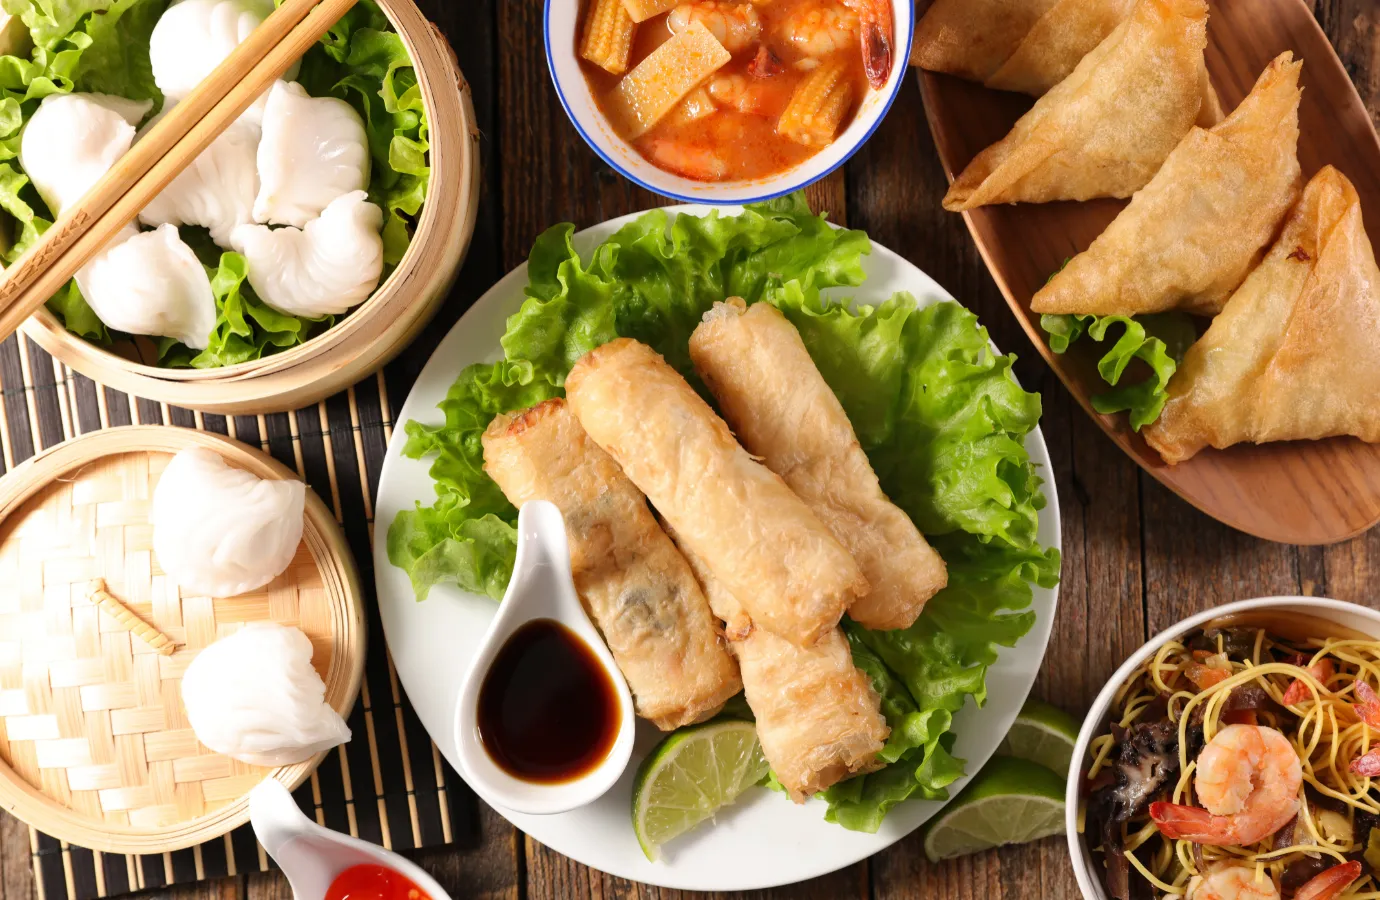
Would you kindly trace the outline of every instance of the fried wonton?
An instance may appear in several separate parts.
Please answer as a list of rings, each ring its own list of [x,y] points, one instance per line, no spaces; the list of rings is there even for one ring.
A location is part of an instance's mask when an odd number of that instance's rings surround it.
[[[1138,0],[1061,0],[1040,17],[1008,58],[983,81],[988,87],[1040,96],[1047,92],[1072,73],[1077,64],[1131,14]]]
[[[1044,14],[1057,4],[1060,0],[935,0],[916,27],[911,58],[911,63],[927,70],[944,72],[975,81],[983,81],[1001,68]]]
[[[1212,129],[1193,128],[1152,179],[1086,251],[1074,257],[1031,301],[1034,312],[1129,316],[1178,309],[1214,315],[1262,258],[1303,184],[1297,156],[1300,66],[1287,51],[1267,67],[1251,92],[1229,118]]]
[[[1204,101],[1207,0],[1141,0],[1134,13],[1079,63],[1071,75],[1039,100],[1005,138],[980,153],[954,182],[944,200],[945,209],[959,211],[996,203],[1084,200],[1100,197],[1127,197],[1146,185],[1199,117]]]
[[[1256,443],[1353,435],[1369,442],[1380,442],[1380,277],[1354,186],[1330,165],[1313,177],[1266,258],[1234,294],[1204,336],[1192,346],[1169,386],[1169,398],[1160,418],[1143,432],[1147,441],[1171,464],[1186,460],[1208,445],[1220,448],[1247,441]]]

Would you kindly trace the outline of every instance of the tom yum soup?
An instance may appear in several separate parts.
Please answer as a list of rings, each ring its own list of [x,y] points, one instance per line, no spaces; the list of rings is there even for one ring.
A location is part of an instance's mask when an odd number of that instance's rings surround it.
[[[586,0],[578,49],[591,89],[612,127],[654,165],[685,178],[709,182],[763,178],[797,165],[830,144],[855,115],[867,90],[884,86],[892,68],[893,20],[892,0],[694,0],[688,3],[659,0]]]

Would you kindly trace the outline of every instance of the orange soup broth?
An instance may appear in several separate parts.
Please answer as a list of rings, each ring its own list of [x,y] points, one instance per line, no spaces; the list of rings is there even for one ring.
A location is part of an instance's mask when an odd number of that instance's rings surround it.
[[[708,87],[717,79],[738,78],[745,82],[748,99],[741,104],[748,112],[720,101],[715,113],[690,122],[678,122],[675,109],[644,135],[631,143],[645,159],[662,169],[697,181],[751,180],[770,177],[804,162],[826,146],[806,146],[776,133],[776,124],[798,84],[809,72],[795,65],[807,57],[790,42],[785,29],[793,14],[811,7],[843,6],[836,0],[772,0],[754,6],[763,26],[759,40],[737,54],[701,86]],[[852,39],[820,62],[837,57],[847,64],[846,76],[852,86],[852,104],[839,126],[838,134],[848,127],[869,87],[858,42]],[[640,23],[634,39],[630,70],[671,36],[667,12]],[[611,115],[604,100],[621,79],[582,59],[580,63],[603,114],[616,125],[617,117]],[[762,44],[772,51],[781,64],[779,72],[771,77],[755,77],[749,70]]]

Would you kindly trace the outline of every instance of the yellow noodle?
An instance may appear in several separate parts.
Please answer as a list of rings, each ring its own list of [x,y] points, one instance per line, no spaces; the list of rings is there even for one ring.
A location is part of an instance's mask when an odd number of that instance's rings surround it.
[[[1174,886],[1159,879],[1137,859],[1133,852],[1127,851],[1125,855],[1129,862],[1156,888],[1169,894],[1177,896],[1183,893]]]

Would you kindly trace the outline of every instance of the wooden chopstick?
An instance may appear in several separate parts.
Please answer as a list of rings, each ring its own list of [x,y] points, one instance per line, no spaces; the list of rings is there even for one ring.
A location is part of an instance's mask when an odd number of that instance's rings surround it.
[[[8,336],[65,284],[236,119],[355,4],[358,0],[286,0],[186,98],[125,154],[82,199],[60,218],[15,265],[0,275],[0,340]]]

